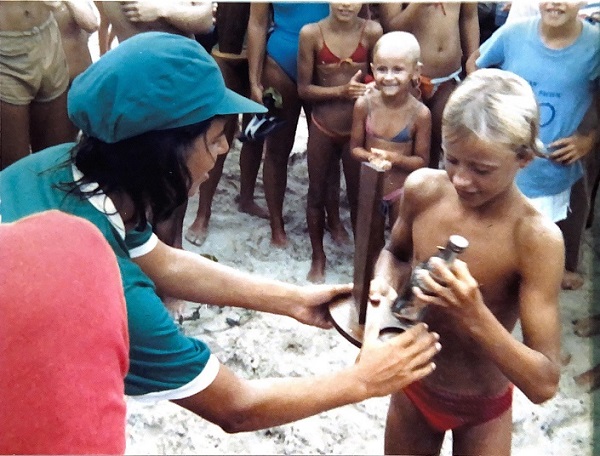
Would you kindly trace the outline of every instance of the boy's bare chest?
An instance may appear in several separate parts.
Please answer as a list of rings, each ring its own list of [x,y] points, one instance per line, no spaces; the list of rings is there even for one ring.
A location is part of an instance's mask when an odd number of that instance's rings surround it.
[[[438,252],[438,246],[444,246],[451,235],[456,234],[461,235],[469,241],[469,247],[458,257],[466,262],[471,274],[480,284],[482,293],[492,295],[498,298],[502,296],[507,297],[513,294],[518,280],[518,254],[514,237],[513,225],[508,221],[484,222],[469,220],[453,214],[440,215],[438,211],[433,211],[418,218],[413,225],[413,260],[415,264],[424,261]]]

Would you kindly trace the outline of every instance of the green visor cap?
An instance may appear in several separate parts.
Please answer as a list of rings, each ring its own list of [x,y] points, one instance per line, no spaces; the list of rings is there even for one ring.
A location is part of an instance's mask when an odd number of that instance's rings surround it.
[[[159,32],[145,32],[129,38],[107,53],[74,80],[68,94],[68,109],[70,120],[87,135],[109,143],[114,143],[149,131],[170,129],[195,124],[219,115],[267,112],[265,107],[226,88],[220,69],[214,60],[196,41],[179,35]]]

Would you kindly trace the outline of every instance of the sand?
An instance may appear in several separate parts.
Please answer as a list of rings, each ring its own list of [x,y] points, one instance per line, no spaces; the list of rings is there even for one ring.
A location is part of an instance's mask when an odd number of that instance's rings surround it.
[[[128,399],[127,454],[381,454],[388,398],[375,398],[290,424],[262,431],[228,435],[216,426],[168,402],[145,406]],[[206,341],[219,359],[243,377],[252,378],[317,375],[333,371],[353,362],[359,351],[334,330],[325,331],[303,325],[289,318],[237,309],[188,304],[183,313],[186,318],[198,318],[184,321],[181,327],[186,334]],[[305,220],[305,197],[308,184],[305,153],[306,137],[305,123],[302,119],[290,164],[284,214],[289,241],[287,249],[275,249],[270,246],[270,233],[267,221],[238,212],[235,198],[239,191],[239,142],[230,153],[214,201],[209,234],[203,246],[195,247],[184,240],[184,248],[216,256],[219,262],[250,272],[303,285],[310,265],[310,247]],[[589,279],[583,289],[561,293],[561,308],[563,352],[571,354],[571,361],[563,368],[558,395],[543,405],[534,405],[519,391],[515,389],[513,415],[514,428],[513,455],[592,455],[592,395],[574,383],[573,376],[591,368],[591,340],[573,335],[571,320],[587,316],[591,292]],[[343,283],[352,281],[353,245],[335,246],[326,234],[327,283]],[[197,197],[189,203],[186,226],[190,224],[197,207]],[[583,269],[589,272],[591,250],[587,239]],[[257,202],[265,207],[260,175],[256,195]],[[447,437],[442,451],[443,455],[451,454],[451,440]],[[346,227],[350,226],[347,207],[342,205],[342,214]]]

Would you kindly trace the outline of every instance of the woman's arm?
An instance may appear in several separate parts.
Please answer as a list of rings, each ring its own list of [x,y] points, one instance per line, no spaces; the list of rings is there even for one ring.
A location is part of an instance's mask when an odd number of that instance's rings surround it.
[[[331,327],[325,304],[338,295],[350,293],[352,288],[351,284],[341,285],[314,285],[302,287],[241,272],[233,268],[214,262],[194,253],[170,247],[159,240],[157,246],[150,252],[134,260],[153,281],[161,294],[197,303],[239,307],[293,317],[300,322],[325,328]]]
[[[227,432],[243,432],[281,425],[304,418],[341,406],[361,401],[368,398],[388,395],[431,373],[436,366],[430,360],[440,349],[437,334],[427,332],[425,325],[420,324],[398,336],[385,341],[378,339],[379,327],[368,320],[362,349],[355,364],[337,372],[314,377],[266,379],[248,381],[237,376],[225,366],[221,366],[216,378],[206,389],[190,397],[173,401],[177,404],[220,426]]]

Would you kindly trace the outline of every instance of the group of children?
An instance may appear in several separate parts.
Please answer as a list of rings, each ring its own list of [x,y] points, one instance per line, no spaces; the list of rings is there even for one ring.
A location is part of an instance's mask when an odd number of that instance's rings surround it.
[[[288,160],[301,107],[305,109],[309,126],[307,153],[309,180],[306,215],[312,249],[309,282],[324,282],[326,261],[323,239],[326,225],[339,243],[347,237],[338,215],[340,160],[343,166],[353,230],[356,226],[360,162],[369,161],[386,170],[382,191],[392,228],[388,245],[381,251],[371,289],[371,300],[394,300],[410,269],[433,255],[452,233],[468,238],[469,250],[452,267],[433,261],[433,274],[422,273],[431,295],[415,289],[416,297],[430,306],[425,322],[440,335],[444,349],[433,374],[393,395],[388,415],[385,449],[389,453],[439,453],[445,431],[452,429],[456,454],[510,454],[512,387],[516,386],[538,404],[556,393],[560,369],[558,298],[560,287],[574,288],[572,273],[576,272],[580,239],[588,208],[574,209],[582,176],[594,180],[596,171],[584,170],[581,164],[597,142],[596,105],[592,101],[600,75],[599,28],[585,24],[577,15],[580,3],[541,3],[541,16],[499,29],[479,51],[476,5],[467,3],[381,4],[380,22],[368,18],[370,9],[355,3],[309,4],[252,4],[245,12],[248,22],[246,56],[218,48],[215,55],[228,85],[260,102],[264,89],[271,86],[282,95],[284,127],[265,139],[264,178],[268,214],[250,199],[246,211],[270,219],[272,244],[286,246],[283,212]],[[207,231],[212,199],[226,155],[221,154],[209,180],[200,189],[205,198],[187,238],[201,245]],[[252,153],[248,183],[253,191],[263,143],[248,143]],[[520,317],[523,343],[510,335]],[[224,129],[230,143],[236,126],[230,121]],[[458,84],[470,56],[469,78]],[[269,10],[272,14],[273,32],[268,34]],[[551,222],[565,220],[571,231]],[[522,57],[522,43],[527,42],[527,58]],[[437,169],[442,155],[445,171]],[[242,67],[248,76],[235,73]],[[491,65],[502,68],[477,70]],[[563,241],[567,246],[566,264]]]

